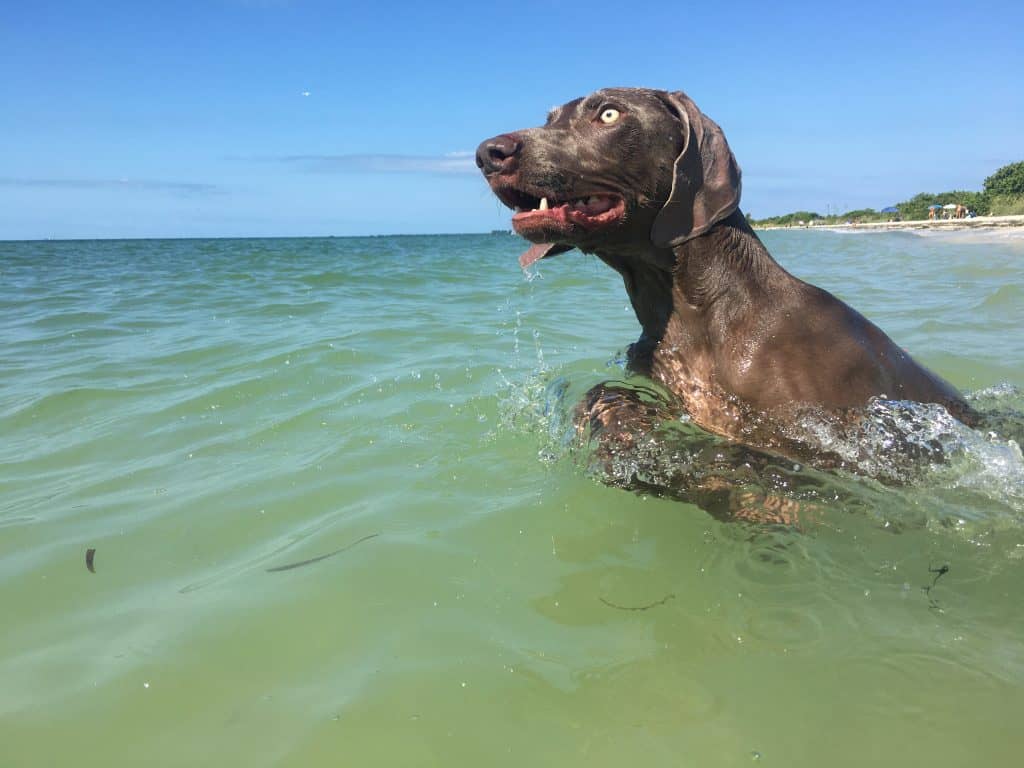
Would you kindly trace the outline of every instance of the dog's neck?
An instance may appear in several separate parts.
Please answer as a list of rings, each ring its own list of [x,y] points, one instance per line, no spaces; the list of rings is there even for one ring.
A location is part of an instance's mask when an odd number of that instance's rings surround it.
[[[728,304],[733,307],[742,306],[741,299],[754,290],[761,292],[772,287],[777,281],[772,278],[789,276],[771,256],[740,211],[736,210],[727,218],[713,227],[705,234],[682,243],[673,249],[676,263],[674,283],[689,305],[703,314],[711,313],[717,305]],[[732,300],[726,302],[722,300],[727,297]]]
[[[772,276],[789,277],[775,261],[738,210],[706,233],[672,248],[656,248],[653,244],[638,253],[635,245],[622,254],[613,248],[598,250],[598,257],[621,274],[637,318],[643,329],[639,342],[632,347],[630,358],[639,371],[647,370],[654,350],[664,337],[671,319],[689,329],[687,346],[702,346],[710,341],[706,328],[711,324],[729,321],[721,315],[751,305],[747,298],[752,291],[763,292],[777,282]]]
[[[673,310],[673,274],[675,267],[675,256],[671,249],[658,249],[652,243],[640,251],[633,245],[620,250],[612,246],[594,250],[597,256],[621,275],[635,314],[642,328],[641,339],[631,347],[629,356],[634,367],[645,371],[647,367],[642,361],[648,359],[664,334]]]

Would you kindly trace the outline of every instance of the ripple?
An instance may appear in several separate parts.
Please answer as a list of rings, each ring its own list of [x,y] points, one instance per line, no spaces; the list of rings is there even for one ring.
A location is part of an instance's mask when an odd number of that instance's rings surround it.
[[[977,309],[994,309],[998,310],[1006,308],[1013,309],[1019,309],[1024,301],[1024,286],[1017,284],[1003,284],[993,291],[978,305]]]
[[[1001,687],[996,677],[956,656],[908,650],[889,651],[876,657],[850,660],[851,676],[864,678],[868,695],[859,698],[860,705],[886,717],[909,716],[917,719],[927,716],[932,704],[956,691],[956,698],[995,695]]]
[[[785,651],[807,650],[821,643],[824,638],[824,628],[822,622],[810,608],[794,608],[776,607],[757,611],[747,619],[746,634],[767,647]]]
[[[804,543],[796,533],[791,531],[774,534],[767,531],[754,529],[754,540],[750,542],[746,551],[734,561],[737,576],[744,582],[760,585],[784,586],[791,585],[808,585],[819,581],[820,575],[815,561],[809,557]]]

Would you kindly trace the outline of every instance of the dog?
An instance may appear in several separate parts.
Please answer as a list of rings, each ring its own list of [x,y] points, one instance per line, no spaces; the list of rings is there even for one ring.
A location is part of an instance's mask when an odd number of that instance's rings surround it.
[[[522,266],[574,249],[594,255],[620,274],[643,333],[627,354],[630,368],[668,390],[688,417],[701,428],[744,446],[832,468],[837,463],[813,432],[800,428],[809,412],[849,426],[878,398],[939,404],[960,421],[972,426],[977,416],[954,387],[919,364],[873,323],[831,294],[789,274],[770,255],[740,210],[741,171],[721,129],[683,93],[637,88],[609,88],[553,109],[543,126],[500,134],[479,144],[475,160],[497,198],[514,212],[511,226],[532,245],[520,260]],[[584,399],[577,417],[594,429],[614,432],[616,440],[630,442],[651,422],[650,407],[618,386],[598,385]]]

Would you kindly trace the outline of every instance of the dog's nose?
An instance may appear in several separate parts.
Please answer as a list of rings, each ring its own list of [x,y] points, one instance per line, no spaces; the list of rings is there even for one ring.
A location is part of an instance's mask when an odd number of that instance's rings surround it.
[[[510,171],[522,146],[521,140],[516,136],[509,134],[504,134],[486,140],[479,145],[476,154],[476,163],[486,176],[497,173]]]

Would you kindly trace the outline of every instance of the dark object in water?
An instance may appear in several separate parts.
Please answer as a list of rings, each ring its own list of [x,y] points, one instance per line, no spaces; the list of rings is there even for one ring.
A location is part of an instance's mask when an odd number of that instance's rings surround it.
[[[645,611],[664,604],[675,597],[674,593],[670,593],[660,600],[648,604],[637,606],[624,606],[613,603],[600,596],[599,599],[602,603],[612,608],[625,611]]]
[[[380,535],[379,533],[374,533],[363,537],[343,547],[331,552],[301,561],[266,569],[267,573],[285,571],[316,563],[341,553],[367,540],[371,539]]]
[[[937,568],[933,568],[929,567],[928,572],[936,574],[931,585],[928,585],[922,588],[925,593],[929,593],[936,584],[940,577],[949,572],[950,567],[947,563]]]
[[[86,567],[91,573],[95,573],[94,562],[95,548],[87,548],[85,558]]]
[[[940,577],[949,572],[950,567],[947,563],[937,568],[928,567],[928,572],[935,574],[932,584],[922,587],[922,591],[929,597],[929,607],[941,610],[939,603],[930,595],[931,591],[935,586]]]

